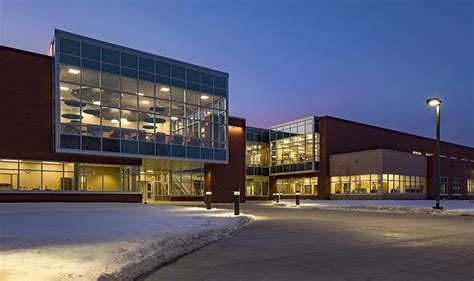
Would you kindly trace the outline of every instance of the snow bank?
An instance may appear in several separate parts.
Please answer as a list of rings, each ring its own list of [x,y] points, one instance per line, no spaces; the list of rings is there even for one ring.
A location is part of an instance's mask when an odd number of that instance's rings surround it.
[[[204,208],[161,205],[85,203],[20,203],[16,204],[0,204],[0,280],[130,280],[180,256],[193,251],[234,231],[252,222],[252,216],[234,216],[232,211],[218,209],[206,210]]]
[[[319,200],[301,200],[301,205],[298,207],[310,209],[333,210],[360,211],[380,212],[399,213],[429,214],[438,215],[449,215],[474,216],[474,202],[467,200],[442,200],[440,204],[443,206],[444,210],[436,210],[431,208],[435,205],[435,200]],[[297,207],[294,200],[281,200],[280,203],[272,203],[279,206]]]

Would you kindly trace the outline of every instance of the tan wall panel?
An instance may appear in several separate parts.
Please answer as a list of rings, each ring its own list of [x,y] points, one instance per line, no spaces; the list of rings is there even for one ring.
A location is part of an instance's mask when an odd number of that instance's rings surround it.
[[[345,175],[374,174],[381,174],[383,165],[382,164],[382,150],[371,150],[360,152],[350,153],[335,155],[330,156],[330,176]]]
[[[427,176],[427,161],[426,157],[403,152],[381,149],[372,150],[349,153],[334,155],[330,155],[330,176],[349,175],[378,174],[393,174],[408,175]]]
[[[413,154],[395,151],[387,150],[383,150],[383,173],[390,174],[394,174],[423,176],[427,176],[427,157]]]

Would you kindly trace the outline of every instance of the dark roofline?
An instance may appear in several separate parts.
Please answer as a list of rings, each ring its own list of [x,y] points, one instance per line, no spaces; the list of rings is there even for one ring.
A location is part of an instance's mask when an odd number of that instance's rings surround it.
[[[383,130],[397,133],[420,138],[432,141],[435,141],[435,139],[430,138],[422,136],[395,130],[376,126],[368,124],[357,122],[350,120],[340,118],[327,115],[319,117],[322,119],[326,118],[331,119],[333,119],[349,123],[351,123],[368,127],[370,127]],[[464,145],[442,141],[440,142],[442,143],[452,145],[464,148],[473,149],[474,149],[474,147],[471,147]]]
[[[7,46],[1,45],[0,44],[0,49],[3,49],[20,53],[25,53],[31,55],[40,56],[46,58],[48,58],[52,60],[52,57],[48,55],[37,53],[21,49],[19,49]]]
[[[248,128],[260,130],[264,131],[268,131],[271,129],[266,128],[251,126],[245,126]]]
[[[108,42],[93,38],[70,32],[58,29],[54,29],[54,34],[67,36],[79,38],[84,41],[94,42],[95,43],[101,45],[109,46],[111,48],[122,49],[126,51],[140,55],[140,54],[145,57],[152,57],[158,60],[160,60],[190,68],[202,71],[206,71],[221,75],[229,79],[229,73],[218,70],[209,68],[186,62],[170,58],[143,51],[136,49]]]

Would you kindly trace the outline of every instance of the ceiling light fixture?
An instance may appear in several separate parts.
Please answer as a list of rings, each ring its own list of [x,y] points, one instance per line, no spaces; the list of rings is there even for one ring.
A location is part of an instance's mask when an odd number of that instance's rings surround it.
[[[210,97],[206,95],[202,95],[200,98],[203,100],[206,100],[210,98]]]
[[[64,91],[69,91],[69,87],[61,86],[60,89]]]
[[[143,99],[142,104],[150,104],[150,101],[146,100],[144,100]]]
[[[76,75],[80,73],[80,70],[75,69],[71,68],[69,68],[68,71],[69,73],[74,74]]]
[[[99,101],[93,101],[93,104],[96,105],[101,105],[101,102]]]
[[[169,92],[170,90],[170,89],[166,87],[162,87],[161,86],[160,91],[165,92]]]

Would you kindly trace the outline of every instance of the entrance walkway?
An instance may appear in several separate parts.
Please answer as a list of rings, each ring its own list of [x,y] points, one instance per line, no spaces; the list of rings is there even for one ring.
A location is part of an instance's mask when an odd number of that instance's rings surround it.
[[[139,280],[431,280],[474,280],[474,217],[466,217],[375,213],[359,212],[308,210],[279,207],[274,207],[261,203],[247,203],[242,205],[242,211],[257,216],[257,222],[234,233],[232,237],[215,242],[143,277]]]

